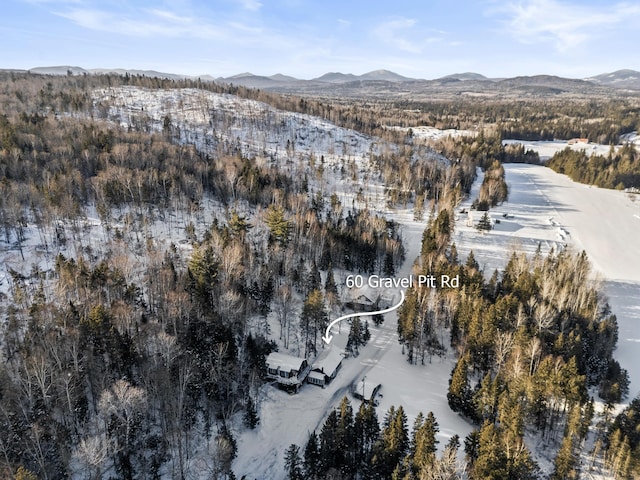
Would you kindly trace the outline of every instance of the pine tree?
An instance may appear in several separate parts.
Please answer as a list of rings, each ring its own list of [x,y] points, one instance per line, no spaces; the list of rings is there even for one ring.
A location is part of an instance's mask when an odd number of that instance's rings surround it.
[[[243,419],[243,422],[246,427],[251,429],[255,429],[255,428],[259,422],[259,418],[257,414],[257,411],[252,399],[249,395],[247,402],[245,411]]]
[[[365,320],[364,328],[362,332],[360,340],[360,344],[363,346],[367,344],[371,337],[371,334],[369,328],[369,324],[368,320]]]
[[[338,296],[338,290],[335,281],[333,269],[331,264],[329,264],[326,277],[324,288],[326,296],[333,295]]]
[[[314,261],[307,275],[307,278],[305,284],[305,288],[307,293],[316,290],[320,290],[321,286],[321,277],[320,272],[317,265],[315,261]]]
[[[212,293],[218,275],[219,261],[211,246],[203,249],[201,248],[194,250],[188,264],[188,273],[191,293],[200,303],[202,307],[210,307],[213,302]]]
[[[384,426],[380,438],[374,448],[374,456],[372,461],[375,471],[383,478],[388,478],[401,463],[408,451],[410,444],[407,425],[407,419],[402,406],[397,409],[392,406],[385,417]]]
[[[233,236],[235,237],[244,238],[245,234],[249,230],[254,227],[247,221],[246,217],[239,215],[235,208],[231,213],[229,219],[228,224]]]
[[[272,238],[276,241],[282,244],[286,244],[289,240],[292,225],[290,221],[286,220],[283,207],[272,205],[267,209],[265,222],[270,230]]]
[[[569,480],[578,478],[578,475],[576,471],[577,462],[578,460],[573,450],[573,442],[571,436],[565,436],[554,461],[554,471],[551,480]]]
[[[300,457],[299,452],[299,447],[292,443],[285,453],[285,468],[287,475],[287,480],[305,480],[305,476],[304,476]]]
[[[339,415],[336,433],[337,450],[338,458],[336,458],[336,463],[344,473],[351,473],[355,471],[356,463],[354,444],[354,420],[352,407],[346,395],[342,400],[338,409]]]
[[[320,457],[321,469],[324,473],[333,468],[337,468],[336,460],[338,457],[338,440],[337,436],[338,424],[338,415],[336,410],[332,410],[329,414],[322,428],[320,435]]]
[[[447,399],[450,407],[454,412],[458,412],[470,418],[475,418],[472,390],[469,384],[468,375],[468,370],[469,356],[465,353],[458,361],[452,373],[447,394]]]
[[[432,412],[430,412],[425,420],[421,411],[415,421],[413,429],[410,453],[412,473],[415,475],[433,465],[435,461],[438,442],[436,438],[438,430],[438,424]]]
[[[318,442],[318,437],[314,430],[310,435],[304,453],[304,468],[305,478],[311,480],[317,478],[321,475],[321,467],[322,467]]]
[[[351,321],[349,333],[347,341],[346,350],[353,356],[358,356],[359,352],[359,346],[361,345],[362,329],[360,317],[353,317]]]
[[[357,463],[357,469],[363,476],[363,478],[370,478],[374,475],[371,470],[371,458],[373,454],[373,450],[380,433],[380,427],[375,408],[371,403],[362,402],[355,416],[354,423],[354,434],[355,452]]]
[[[482,231],[488,231],[492,229],[493,227],[488,212],[485,211],[481,218],[476,226],[476,229]]]
[[[302,328],[305,341],[305,357],[308,357],[311,352],[316,350],[317,338],[319,332],[324,332],[328,322],[328,317],[324,305],[324,299],[320,290],[313,290],[308,295],[303,305],[300,324]]]
[[[38,480],[38,476],[29,470],[23,467],[23,466],[19,466],[17,470],[15,476],[15,480]]]

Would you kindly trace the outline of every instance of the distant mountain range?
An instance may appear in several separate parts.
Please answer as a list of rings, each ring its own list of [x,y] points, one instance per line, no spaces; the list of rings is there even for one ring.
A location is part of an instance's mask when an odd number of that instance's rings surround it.
[[[640,94],[640,72],[633,70],[620,70],[583,79],[573,79],[547,75],[524,76],[504,79],[490,78],[475,72],[458,73],[431,80],[411,78],[403,76],[388,70],[376,70],[360,75],[349,73],[331,72],[309,80],[297,78],[278,73],[270,76],[262,76],[247,72],[227,77],[214,77],[210,75],[192,76],[148,70],[116,69],[86,69],[76,66],[52,66],[29,69],[29,73],[48,75],[83,75],[112,73],[122,75],[141,75],[175,80],[184,79],[197,79],[267,90],[276,92],[315,95],[394,97],[410,94],[417,95],[432,93],[447,96],[456,95],[487,96],[510,95],[544,96],[568,94],[619,94],[625,91],[630,94]]]

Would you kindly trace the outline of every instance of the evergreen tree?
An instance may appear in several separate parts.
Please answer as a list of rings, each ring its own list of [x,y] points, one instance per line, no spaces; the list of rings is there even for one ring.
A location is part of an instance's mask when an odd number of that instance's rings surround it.
[[[317,339],[319,331],[323,333],[328,323],[328,317],[324,305],[324,300],[322,294],[319,290],[313,290],[308,295],[303,305],[300,324],[302,328],[305,342],[305,357],[308,358],[311,353],[316,351]]]
[[[476,226],[476,229],[482,231],[488,231],[492,229],[493,227],[488,212],[485,211],[481,218]]]
[[[338,408],[339,416],[336,431],[337,453],[336,464],[340,467],[340,471],[346,474],[350,474],[354,472],[356,468],[356,459],[354,453],[354,420],[352,407],[346,395],[342,400]]]
[[[354,423],[354,441],[355,447],[354,449],[357,462],[356,470],[362,474],[363,478],[372,478],[373,474],[371,466],[371,458],[373,454],[373,450],[380,433],[380,427],[376,413],[375,407],[370,403],[362,402],[355,416]]]
[[[466,354],[459,358],[453,371],[449,383],[449,387],[447,395],[447,399],[450,407],[454,412],[458,412],[472,419],[476,418],[473,400],[473,395],[468,378],[468,370],[469,356]]]
[[[287,480],[305,480],[305,477],[303,473],[302,464],[299,453],[299,447],[292,443],[285,453],[285,470],[287,474]]]
[[[432,412],[428,413],[426,420],[421,411],[415,421],[413,429],[410,453],[411,463],[411,469],[413,474],[417,476],[419,472],[424,471],[433,465],[436,459],[437,443],[436,437],[438,430],[438,424]]]
[[[305,478],[311,480],[317,478],[321,475],[321,466],[322,468],[317,433],[316,435],[315,431],[310,434],[304,453],[304,468]]]
[[[305,284],[305,289],[306,293],[321,289],[321,277],[320,272],[317,265],[315,261],[314,261],[307,275],[307,278]]]
[[[292,226],[290,221],[285,218],[284,208],[271,204],[266,213],[265,223],[270,230],[272,238],[276,241],[282,244],[288,243],[290,236]]]
[[[321,469],[324,473],[333,468],[338,468],[336,461],[339,457],[339,452],[338,437],[337,433],[338,429],[338,415],[336,410],[332,410],[329,414],[322,428],[320,435],[320,459]]]
[[[359,352],[359,346],[361,345],[362,331],[362,327],[360,317],[355,317],[351,319],[350,328],[346,347],[346,351],[353,356],[358,356]]]
[[[381,435],[378,441],[374,447],[374,455],[372,459],[372,463],[376,474],[383,478],[387,478],[400,466],[401,468],[401,463],[408,451],[410,444],[407,425],[407,419],[402,406],[397,409],[392,406],[387,413]]]
[[[188,265],[188,272],[190,283],[191,291],[197,301],[205,308],[211,307],[213,303],[213,289],[215,285],[218,274],[219,266],[219,260],[212,247],[198,248],[194,250]]]
[[[326,277],[324,288],[326,296],[333,295],[337,297],[338,293],[337,286],[335,282],[333,269],[331,264],[329,264]]]
[[[370,339],[371,338],[371,334],[369,328],[369,321],[365,320],[364,328],[361,335],[360,342],[362,346],[366,345]]]
[[[554,471],[552,476],[552,480],[570,480],[579,478],[576,469],[578,460],[574,452],[573,443],[571,436],[565,436],[554,461]]]
[[[250,395],[247,400],[246,408],[244,413],[243,422],[246,427],[251,429],[255,429],[255,428],[259,422],[259,418],[253,401]]]
[[[231,212],[228,223],[229,227],[233,236],[243,239],[247,231],[254,227],[247,221],[246,217],[242,216],[234,209]]]

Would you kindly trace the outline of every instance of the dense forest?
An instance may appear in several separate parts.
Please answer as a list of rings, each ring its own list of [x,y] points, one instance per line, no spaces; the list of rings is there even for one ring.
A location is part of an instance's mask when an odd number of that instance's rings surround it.
[[[311,189],[309,179],[323,173],[305,164],[296,173],[244,156],[230,143],[208,153],[179,142],[172,126],[154,134],[142,125],[126,128],[102,119],[104,105],[93,104],[91,89],[117,84],[137,84],[151,89],[197,87],[256,96],[230,87],[134,77],[46,77],[3,74],[0,92],[0,214],[6,273],[1,301],[3,319],[0,397],[0,423],[5,434],[0,439],[0,470],[5,478],[127,478],[186,477],[197,471],[207,471],[212,478],[232,478],[231,465],[237,450],[231,418],[243,414],[250,429],[258,423],[257,392],[265,378],[264,356],[275,348],[274,335],[285,348],[304,357],[316,355],[330,310],[339,307],[333,270],[391,275],[404,256],[400,227],[360,204],[343,205],[337,196]],[[422,197],[436,202],[446,195],[460,196],[464,175],[474,175],[475,165],[455,166],[415,158],[412,151],[377,155],[381,176],[394,176],[385,163],[406,171],[406,184],[390,182],[389,201],[411,201],[407,193],[419,187]],[[272,333],[266,318],[271,312],[278,320],[278,329]]]
[[[537,140],[546,140],[580,138],[587,138],[592,142],[605,144],[618,143],[620,135],[640,130],[640,105],[635,97],[619,99],[583,99],[579,98],[562,100],[497,100],[486,98],[481,101],[460,100],[456,101],[438,101],[415,103],[408,101],[395,103],[394,107],[408,112],[402,126],[429,125],[444,129],[448,128],[477,129],[493,127],[502,139]]]
[[[594,409],[590,395],[599,394],[610,405],[589,444],[618,478],[629,478],[638,468],[638,400],[616,417],[611,407],[629,393],[626,372],[611,356],[617,341],[617,323],[590,278],[587,257],[558,251],[530,258],[514,253],[505,269],[487,279],[472,256],[461,261],[451,240],[454,207],[474,182],[477,166],[486,170],[477,208],[487,209],[504,201],[508,193],[501,161],[538,161],[531,154],[501,145],[508,118],[530,118],[530,124],[517,125],[521,133],[553,124],[572,134],[616,136],[636,127],[633,105],[627,103],[547,105],[548,118],[526,115],[534,104],[405,104],[301,98],[200,81],[173,81],[137,76],[42,76],[2,72],[0,79],[0,236],[4,269],[0,295],[1,335],[0,398],[0,474],[4,478],[187,478],[203,472],[212,479],[231,479],[239,417],[247,429],[260,424],[259,392],[265,381],[265,356],[277,347],[310,360],[318,352],[330,313],[341,310],[338,279],[348,272],[393,275],[405,256],[400,225],[370,208],[364,188],[347,201],[322,185],[331,173],[319,155],[285,162],[257,160],[232,139],[221,136],[214,149],[184,141],[184,125],[167,115],[157,130],[142,111],[126,128],[112,119],[112,104],[95,100],[95,90],[127,86],[149,90],[192,89],[256,100],[285,111],[314,115],[375,138],[385,146],[367,153],[387,206],[412,206],[416,221],[430,215],[415,271],[461,275],[461,289],[410,290],[399,315],[398,332],[408,361],[419,365],[451,348],[460,356],[448,390],[449,406],[478,427],[472,435],[436,449],[437,420],[429,411],[415,419],[411,433],[402,405],[389,410],[380,423],[373,405],[352,406],[344,399],[305,446],[291,445],[284,460],[290,478],[459,478],[465,468],[471,478],[534,478],[539,472],[522,437],[529,428],[557,448],[554,478],[577,478],[576,457],[585,444]],[[449,138],[431,147],[385,126],[488,124],[476,137]],[[213,107],[209,117],[215,130],[227,129],[236,119]],[[350,334],[352,354],[367,340],[366,325]],[[348,165],[335,175],[365,184],[363,173]],[[281,119],[247,119],[255,129],[276,128]],[[603,121],[570,123],[559,118],[586,118],[598,109]],[[635,163],[635,152],[621,153],[618,165]],[[468,466],[458,463],[464,449]]]
[[[618,151],[612,148],[608,156],[594,155],[589,156],[583,151],[574,151],[567,149],[555,154],[545,165],[559,173],[565,174],[575,181],[605,188],[626,189],[640,189],[640,155],[632,144],[625,144]]]
[[[407,417],[402,407],[391,407],[380,425],[374,405],[362,403],[355,414],[349,401],[345,396],[338,407],[330,412],[319,433],[312,432],[306,446],[302,449],[293,443],[286,452],[285,461],[286,472],[290,480],[337,478],[395,479],[414,478],[429,480],[459,478],[457,455],[460,445],[458,435],[453,435],[441,454],[437,453],[439,440],[435,439],[440,427],[432,413],[417,415],[409,432]]]
[[[433,479],[437,478],[508,479],[540,478],[541,473],[524,437],[531,434],[557,449],[551,479],[580,478],[579,455],[590,454],[593,463],[602,461],[611,476],[618,479],[635,478],[640,472],[638,430],[638,398],[616,417],[611,414],[613,406],[628,396],[628,373],[612,357],[618,336],[616,319],[593,282],[587,255],[552,251],[529,258],[514,251],[502,272],[495,271],[488,281],[471,252],[465,261],[458,258],[455,245],[450,243],[451,211],[444,208],[432,219],[424,233],[420,260],[416,265],[416,273],[460,275],[462,286],[458,289],[410,288],[399,314],[398,332],[409,362],[425,364],[448,348],[445,341],[458,352],[458,362],[451,374],[447,396],[450,408],[477,426],[463,442],[466,466],[456,461],[460,439],[454,438],[438,457],[435,446],[438,423],[432,414],[417,417],[411,434],[402,407],[390,409],[381,426],[366,404],[361,404],[355,417],[346,399],[327,418],[320,434],[312,433],[304,450],[294,445],[287,452],[289,478],[328,478]],[[595,419],[594,392],[607,403]],[[342,443],[351,435],[358,435],[356,443]]]

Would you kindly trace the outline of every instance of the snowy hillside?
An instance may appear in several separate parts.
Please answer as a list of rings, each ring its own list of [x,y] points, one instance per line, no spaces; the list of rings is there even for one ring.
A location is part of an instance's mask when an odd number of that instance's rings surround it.
[[[370,154],[379,152],[380,146],[378,140],[348,129],[342,128],[313,116],[278,110],[262,102],[244,99],[229,94],[218,94],[196,89],[153,90],[134,87],[120,87],[94,91],[94,102],[96,106],[109,105],[108,118],[118,121],[124,128],[144,121],[147,128],[159,132],[167,128],[178,135],[181,142],[193,144],[204,152],[212,152],[223,142],[235,144],[244,156],[264,158],[270,161],[291,161],[295,159],[307,160],[313,154],[318,162],[323,155],[326,165],[337,168],[347,162],[356,162],[359,171],[371,171]]]

